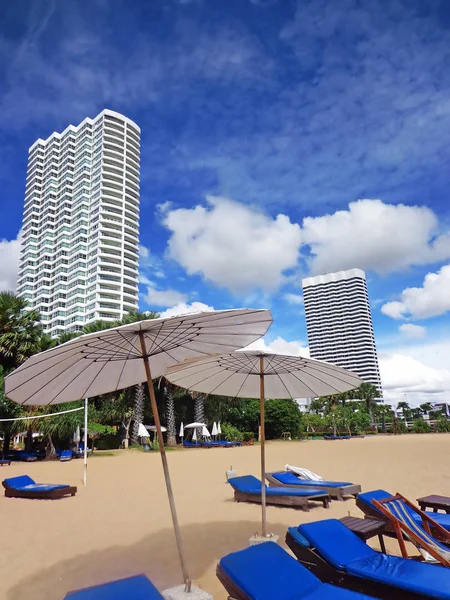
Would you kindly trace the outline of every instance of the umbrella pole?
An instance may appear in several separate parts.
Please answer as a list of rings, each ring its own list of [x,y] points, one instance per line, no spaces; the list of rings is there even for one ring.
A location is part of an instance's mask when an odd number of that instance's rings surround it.
[[[264,369],[264,357],[260,355],[260,428],[261,460],[261,495],[262,517],[262,530],[261,534],[264,538],[267,534],[266,515],[266,498],[265,475],[265,408]]]
[[[84,424],[84,473],[83,478],[84,486],[87,487],[87,452],[88,430],[88,398],[85,398]]]
[[[191,581],[188,574],[186,563],[186,559],[182,542],[179,524],[174,498],[170,476],[165,448],[162,433],[158,409],[152,381],[150,366],[145,343],[144,335],[139,333],[148,387],[155,424],[157,432],[157,436],[162,463],[172,519],[180,561],[183,578],[185,584],[188,592],[191,592]]]

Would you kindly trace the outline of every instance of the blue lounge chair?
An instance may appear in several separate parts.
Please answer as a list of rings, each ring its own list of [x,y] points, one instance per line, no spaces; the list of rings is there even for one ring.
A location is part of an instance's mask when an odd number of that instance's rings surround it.
[[[377,598],[397,600],[416,600],[435,599],[450,600],[450,570],[437,566],[395,556],[389,556],[378,552],[369,546],[338,520],[332,519],[305,524],[297,528],[289,528],[285,541],[297,558],[324,581],[334,582],[338,585],[369,594]]]
[[[450,533],[433,520],[432,518],[417,508],[404,497],[397,493],[396,495],[379,501],[374,499],[375,506],[390,520],[398,541],[403,557],[408,559],[408,554],[404,539],[404,534],[419,549],[426,560],[433,560],[438,562],[447,567],[450,567]],[[419,523],[416,519],[414,513],[422,520]],[[438,538],[444,541],[447,545],[440,542]]]
[[[379,501],[393,496],[393,494],[381,489],[379,489],[359,494],[356,503],[356,504],[368,518],[382,519],[387,522],[387,529],[388,533],[394,533],[393,529],[390,523],[386,517],[375,505],[373,501]],[[440,513],[434,513],[431,511],[424,511],[425,514],[431,518],[442,527],[448,531],[450,531],[450,514]],[[415,521],[420,524],[423,521],[419,514],[414,510],[412,510],[407,507],[407,509],[411,514]]]
[[[217,443],[219,446],[227,448],[233,447],[236,445],[232,442],[231,442],[224,440],[218,440]]]
[[[159,600],[163,600],[163,597],[145,575],[140,575],[132,577],[68,593],[64,600]]]
[[[11,464],[11,460],[7,459],[0,459],[0,467],[7,466],[9,466]]]
[[[310,501],[320,501],[326,509],[329,505],[330,497],[328,493],[318,489],[297,489],[282,487],[269,487],[265,486],[266,492],[266,503],[271,504],[285,506],[299,507],[308,512]],[[246,502],[261,503],[261,481],[252,475],[229,478],[228,483],[233,487],[235,502]]]
[[[266,542],[228,555],[221,559],[217,567],[217,576],[227,591],[230,597],[237,600],[373,600],[367,596],[354,592],[346,590],[324,583],[299,563],[283,549],[273,542]]]
[[[266,473],[266,478],[270,486],[280,487],[281,486],[294,488],[311,489],[321,489],[329,493],[330,496],[342,502],[345,496],[351,496],[356,497],[361,491],[361,486],[349,482],[317,481],[302,479],[291,472],[287,471]]]
[[[24,450],[13,450],[8,453],[8,458],[14,461],[34,462],[38,460],[38,456],[36,452],[32,451],[29,452]]]
[[[68,495],[75,496],[78,488],[64,484],[42,484],[37,483],[30,477],[25,475],[4,479],[1,483],[5,489],[5,497],[37,499],[57,499]]]
[[[60,454],[60,461],[63,462],[71,461],[73,453],[72,450],[62,450]]]
[[[193,443],[187,440],[184,440],[183,442],[183,446],[187,448],[197,448],[201,447],[200,444],[201,443],[195,442],[197,443]]]

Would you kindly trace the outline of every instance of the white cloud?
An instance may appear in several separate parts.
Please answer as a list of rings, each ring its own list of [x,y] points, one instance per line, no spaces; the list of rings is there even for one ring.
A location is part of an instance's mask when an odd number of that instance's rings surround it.
[[[168,245],[169,255],[181,265],[191,275],[198,274],[216,285],[227,288],[235,293],[248,293],[256,288],[266,292],[274,291],[282,285],[285,280],[285,272],[297,265],[301,235],[299,225],[291,223],[288,216],[280,214],[274,219],[252,208],[225,198],[215,197],[207,197],[207,206],[198,205],[191,209],[168,210],[164,222],[171,233]]]
[[[410,323],[406,323],[399,326],[399,331],[407,337],[410,338],[424,338],[426,335],[426,328],[422,326],[417,325]]]
[[[245,348],[245,350],[258,350],[264,352],[272,352],[278,354],[288,354],[296,356],[301,356],[309,358],[309,348],[303,345],[301,341],[294,340],[292,341],[288,341],[279,336],[269,343],[265,342],[264,338],[257,340]]]
[[[396,319],[407,318],[421,318],[423,319],[445,314],[450,310],[450,265],[446,265],[440,269],[437,273],[429,273],[424,277],[423,287],[407,288],[401,293],[399,301],[395,301],[389,302],[382,306],[382,312],[388,316]]]
[[[423,347],[419,349],[400,348],[388,353],[381,353],[379,363],[385,401],[393,403],[405,400],[405,394],[410,405],[415,406],[428,401],[448,401],[450,396],[450,371],[445,364],[435,364],[434,359],[434,352],[433,345]],[[444,351],[447,357],[450,350],[450,343],[446,343]]]
[[[9,241],[5,239],[0,241],[0,291],[15,291],[16,289],[19,264],[20,250],[21,246],[20,231],[18,237],[14,240]]]
[[[208,305],[201,302],[192,302],[190,305],[184,302],[176,305],[160,313],[160,316],[164,318],[181,315],[194,313],[199,312],[210,312],[215,310],[214,307]]]
[[[302,305],[304,304],[304,300],[302,295],[293,293],[287,293],[283,295],[283,299],[287,301],[287,302],[291,304]]]
[[[406,269],[412,265],[422,265],[434,263],[450,257],[450,235],[439,235],[439,221],[432,210],[424,206],[389,205],[379,200],[364,199],[349,204],[348,210],[341,210],[331,214],[318,217],[308,217],[303,220],[302,231],[303,242],[310,245],[311,256],[307,260],[313,273],[322,273],[356,267],[382,273],[390,273]]]
[[[145,302],[152,307],[163,307],[170,306],[186,302],[188,295],[179,291],[170,289],[162,290],[157,289],[152,285],[148,285],[147,292],[144,297]]]

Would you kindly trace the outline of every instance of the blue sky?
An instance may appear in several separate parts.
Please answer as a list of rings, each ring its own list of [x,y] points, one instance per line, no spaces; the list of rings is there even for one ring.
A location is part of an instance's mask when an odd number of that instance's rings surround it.
[[[447,199],[450,186],[450,69],[450,7],[444,1],[396,0],[173,0],[134,1],[81,0],[71,2],[17,0],[2,7],[0,24],[0,285],[4,290],[15,285],[28,146],[34,142],[109,107],[134,119],[142,129],[141,204],[141,307],[163,311],[193,301],[217,308],[247,305],[271,307],[276,320],[265,342],[277,348],[304,353],[307,342],[301,299],[302,276],[357,266],[366,270],[386,396],[394,401],[406,394],[411,403],[450,397],[450,218]]]

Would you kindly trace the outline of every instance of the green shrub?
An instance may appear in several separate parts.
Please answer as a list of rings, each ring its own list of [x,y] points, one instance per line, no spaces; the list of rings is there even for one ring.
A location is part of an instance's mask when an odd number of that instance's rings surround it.
[[[238,441],[242,442],[243,440],[243,434],[235,427],[231,425],[225,423],[221,425],[222,434],[227,441]]]
[[[439,433],[443,433],[450,432],[450,422],[448,419],[441,417],[436,422],[434,426],[435,431]]]
[[[119,436],[109,434],[102,436],[103,437],[94,441],[95,447],[99,450],[109,450],[116,449],[120,448],[121,440]]]
[[[242,433],[243,441],[245,442],[249,442],[247,441],[253,440],[257,437],[253,432],[244,432]]]
[[[422,419],[417,419],[413,421],[413,425],[412,430],[415,433],[429,433],[431,432],[431,428],[428,422]]]

